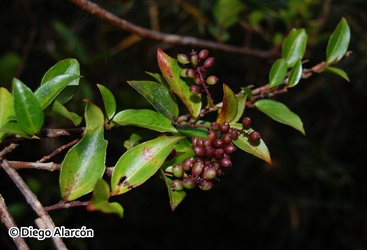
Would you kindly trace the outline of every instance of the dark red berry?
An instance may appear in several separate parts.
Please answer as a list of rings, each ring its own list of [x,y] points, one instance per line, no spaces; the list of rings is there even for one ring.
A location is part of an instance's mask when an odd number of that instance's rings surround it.
[[[182,164],[182,167],[184,171],[188,171],[191,170],[192,166],[195,161],[194,158],[190,157],[190,158],[185,159]]]
[[[227,145],[223,148],[225,153],[229,154],[233,153],[236,149],[236,147],[234,145],[230,144],[228,145]]]
[[[205,68],[201,67],[199,69],[198,67],[198,72],[203,75],[205,76],[207,72],[207,70]]]
[[[216,122],[212,122],[210,126],[210,129],[215,132],[219,130],[220,129],[220,125]]]
[[[207,135],[209,140],[213,142],[214,141],[217,139],[217,135],[214,131],[210,130],[209,132],[208,130],[208,135]]]
[[[219,161],[219,163],[221,166],[227,168],[225,167],[230,167],[232,164],[231,160],[228,158],[221,158]]]
[[[206,147],[211,147],[213,142],[212,141],[208,139],[204,139],[203,142],[203,146]]]
[[[230,134],[233,140],[234,140],[238,138],[238,131],[236,129],[232,129],[230,132]]]
[[[251,124],[252,122],[250,117],[244,117],[242,120],[242,124],[244,129],[247,129],[251,127]]]
[[[232,137],[228,134],[226,134],[222,137],[223,143],[228,144],[232,141]]]
[[[213,185],[213,182],[209,181],[203,181],[203,182],[199,184],[199,188],[205,191],[207,191],[211,189],[212,189]]]
[[[214,153],[217,158],[222,158],[225,152],[224,153],[224,149],[220,148],[219,148],[217,149],[216,149]]]
[[[187,177],[183,179],[182,183],[183,187],[187,189],[191,189],[195,188],[196,184],[196,181],[191,177]]]
[[[205,169],[202,175],[203,178],[207,180],[210,180],[215,178],[217,174],[217,168],[215,167],[209,167]]]
[[[208,146],[206,147],[205,148],[205,156],[209,157],[213,155],[215,151],[212,147]]]
[[[214,57],[210,57],[206,59],[203,65],[205,68],[209,68],[213,66],[215,62],[215,58]]]
[[[226,133],[230,130],[230,126],[228,122],[226,122],[220,125],[220,130],[222,133]]]
[[[205,155],[205,151],[203,147],[199,146],[194,146],[193,149],[194,153],[198,156],[200,157]]]
[[[209,54],[209,50],[205,49],[204,49],[200,51],[199,54],[199,59],[203,60],[207,58]]]
[[[260,133],[256,131],[252,131],[248,136],[249,140],[253,142],[258,142],[261,138],[261,137]]]
[[[190,87],[189,91],[194,94],[200,94],[202,91],[201,87],[197,85],[194,85],[190,86]]]
[[[203,171],[204,167],[204,163],[201,161],[196,161],[193,165],[192,167],[191,174],[194,177],[201,175],[201,174]]]
[[[222,142],[224,141],[218,138],[214,141],[213,145],[217,148],[218,148],[222,147],[224,143]]]

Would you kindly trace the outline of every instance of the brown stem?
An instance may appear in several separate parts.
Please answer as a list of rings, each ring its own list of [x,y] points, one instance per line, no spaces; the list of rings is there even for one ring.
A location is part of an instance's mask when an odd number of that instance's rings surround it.
[[[196,37],[183,36],[165,33],[141,27],[133,24],[129,22],[124,19],[120,18],[108,11],[102,8],[96,4],[87,0],[69,0],[85,10],[90,13],[118,27],[119,28],[138,35],[142,37],[160,41],[172,44],[189,46],[193,46],[216,50],[220,50],[233,53],[244,54],[257,57],[264,58],[270,58],[274,57],[279,53],[278,48],[273,48],[269,50],[259,50],[246,47],[241,47],[195,38]]]
[[[52,172],[60,169],[60,164],[58,164],[51,162],[46,163],[36,162],[30,162],[12,161],[8,161],[12,168],[17,169],[15,170],[22,169],[27,169],[46,170]]]
[[[87,206],[89,202],[90,201],[76,201],[68,202],[60,201],[59,203],[49,206],[44,207],[45,211],[48,211],[60,209],[67,209],[72,207],[81,206]]]
[[[41,163],[46,161],[48,160],[57,154],[66,149],[72,146],[77,143],[80,139],[78,139],[80,138],[76,139],[64,145],[63,145],[55,150],[50,154],[37,161],[37,162]]]

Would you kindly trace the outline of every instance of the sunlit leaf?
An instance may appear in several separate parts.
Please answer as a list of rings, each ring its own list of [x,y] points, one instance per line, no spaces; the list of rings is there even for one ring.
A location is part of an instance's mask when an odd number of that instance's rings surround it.
[[[104,213],[114,213],[118,215],[122,218],[124,212],[123,208],[119,203],[115,202],[110,203],[108,200],[109,200],[110,189],[108,184],[107,184],[105,180],[101,179],[99,179],[96,184],[93,191],[93,197],[86,207],[88,211],[100,211]]]
[[[335,74],[343,78],[347,81],[349,82],[350,81],[348,76],[346,72],[339,68],[333,67],[327,67],[322,70],[327,71]]]
[[[159,67],[165,79],[166,79],[172,90],[182,101],[188,109],[190,113],[193,118],[197,118],[200,114],[202,102],[201,101],[201,95],[191,93],[189,84],[182,80],[180,74],[181,68],[176,59],[169,56],[160,49],[157,49],[157,58]]]
[[[269,88],[271,88],[275,87],[284,81],[285,77],[287,73],[287,63],[285,59],[284,58],[280,58],[275,61],[271,68],[269,76]]]
[[[83,138],[68,151],[61,165],[61,169],[59,178],[61,194],[63,198],[63,200],[68,201],[74,200],[92,191],[98,179],[101,178],[105,170],[105,162],[107,142],[103,137],[104,129],[104,117],[102,111],[95,105],[87,101],[85,112],[86,129]]]
[[[99,89],[101,93],[103,100],[107,118],[110,120],[112,119],[116,111],[116,101],[112,93],[109,89],[104,86],[100,84],[96,84]]]
[[[121,126],[125,126],[129,125],[142,127],[160,132],[173,132],[173,133],[177,132],[176,128],[172,126],[171,121],[161,114],[152,110],[144,109],[128,109],[121,111],[114,116],[113,122]]]
[[[297,85],[301,78],[302,74],[302,63],[300,59],[299,59],[294,66],[291,71],[288,80],[288,87],[293,87]]]
[[[350,39],[350,29],[348,24],[345,18],[342,18],[333,33],[329,39],[326,52],[326,59],[327,63],[332,63],[336,61],[339,61],[344,56],[347,51],[349,45]]]
[[[24,84],[18,79],[13,79],[13,99],[15,115],[18,123],[21,129],[27,134],[32,135],[38,132],[42,128],[44,121],[44,114],[42,109],[37,99],[31,90]]]
[[[286,59],[287,65],[288,68],[292,67],[296,64],[299,59],[303,57],[304,54],[306,49],[307,39],[307,35],[304,29],[292,29],[285,40],[284,40],[282,48],[282,57]]]
[[[6,88],[0,87],[0,128],[6,124],[10,121],[11,117],[15,116],[13,105],[13,99],[12,95]],[[2,140],[6,135],[5,133],[1,132],[0,133],[0,143]]]
[[[280,102],[272,100],[266,99],[262,99],[255,102],[255,105],[259,110],[267,115],[276,121],[290,126],[299,131],[303,134],[305,134],[305,133],[302,122],[298,115],[291,111],[287,106]]]
[[[128,83],[147,99],[156,110],[167,118],[174,122],[178,116],[179,112],[179,108],[170,91],[162,84],[150,81],[128,81]]]
[[[237,98],[234,92],[225,84],[223,84],[223,93],[224,91],[222,106],[219,114],[217,120],[218,123],[221,124],[225,122],[229,122],[233,120],[236,116],[237,115],[238,103]]]
[[[185,190],[177,191],[173,190],[171,187],[173,181],[164,174],[163,170],[160,170],[160,176],[164,181],[166,185],[168,191],[170,203],[171,210],[174,211],[178,206],[184,199],[186,197],[186,193]]]
[[[140,185],[150,178],[161,166],[167,157],[174,148],[176,143],[184,137],[174,137],[162,136],[155,139],[142,143],[127,151],[122,155],[116,164],[111,179],[111,183],[112,195],[116,195],[124,193]]]

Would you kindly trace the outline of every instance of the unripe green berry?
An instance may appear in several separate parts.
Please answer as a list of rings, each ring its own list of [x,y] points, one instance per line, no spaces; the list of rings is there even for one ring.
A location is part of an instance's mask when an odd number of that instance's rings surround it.
[[[177,177],[175,178],[180,178],[182,177],[184,172],[182,166],[177,164],[174,164],[172,167],[172,172],[173,176]]]
[[[183,187],[187,189],[191,189],[195,188],[196,184],[196,181],[191,177],[187,177],[183,179],[182,182]]]
[[[217,168],[215,167],[209,167],[205,169],[202,175],[203,178],[207,180],[210,180],[215,178],[217,174]]]
[[[172,182],[171,187],[172,189],[176,191],[180,191],[183,190],[184,186],[183,185],[183,181],[179,179],[176,179]]]
[[[186,64],[190,63],[190,61],[187,55],[185,54],[178,54],[177,57],[177,61],[182,64],[186,65]]]
[[[211,189],[212,189],[213,186],[213,182],[209,181],[203,181],[203,182],[199,184],[199,188],[203,190],[203,191],[207,191]]]
[[[219,80],[216,76],[212,75],[210,76],[206,79],[206,83],[209,85],[215,85]]]
[[[187,74],[188,69],[186,68],[184,68],[180,70],[180,76],[185,78],[188,77]]]
[[[197,54],[195,53],[197,52],[193,52],[191,56],[191,62],[194,67],[198,66],[199,60],[199,58]]]

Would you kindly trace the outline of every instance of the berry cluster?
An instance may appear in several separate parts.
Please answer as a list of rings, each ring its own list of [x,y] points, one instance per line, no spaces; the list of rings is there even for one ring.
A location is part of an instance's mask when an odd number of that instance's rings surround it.
[[[186,77],[193,78],[196,84],[191,86],[190,87],[190,91],[195,94],[199,94],[203,91],[201,87],[202,85],[207,93],[210,97],[206,84],[213,85],[217,83],[219,79],[213,75],[206,77],[207,73],[207,69],[213,66],[215,62],[215,57],[209,57],[209,52],[206,48],[197,53],[196,51],[192,50],[190,57],[185,54],[178,54],[177,57],[178,62],[186,66],[186,67],[181,70],[180,74],[182,77]],[[190,63],[191,63],[192,68],[188,68]]]
[[[223,175],[224,169],[230,167],[232,163],[229,156],[237,149],[232,143],[232,140],[237,139],[238,135],[238,131],[230,127],[229,123],[220,124],[213,122],[210,126],[210,128],[207,134],[207,138],[192,138],[191,142],[193,146],[193,150],[196,156],[185,159],[181,165],[175,164],[172,168],[172,175],[177,178],[173,182],[171,186],[173,189],[178,191],[184,188],[188,189],[192,189],[197,186],[203,190],[210,190],[215,183],[219,181],[219,177]]]

